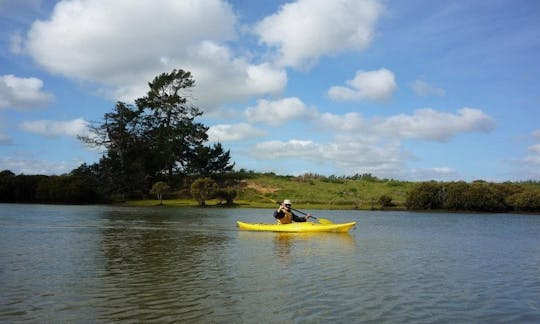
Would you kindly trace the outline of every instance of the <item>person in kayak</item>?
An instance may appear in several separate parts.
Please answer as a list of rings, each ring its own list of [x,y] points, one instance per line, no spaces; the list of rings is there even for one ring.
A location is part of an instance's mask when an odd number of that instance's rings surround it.
[[[306,217],[302,217],[298,216],[292,212],[291,204],[290,200],[287,199],[283,201],[283,202],[277,210],[275,211],[273,216],[277,219],[279,224],[289,224],[293,222],[305,222],[312,216],[309,214],[307,214]]]

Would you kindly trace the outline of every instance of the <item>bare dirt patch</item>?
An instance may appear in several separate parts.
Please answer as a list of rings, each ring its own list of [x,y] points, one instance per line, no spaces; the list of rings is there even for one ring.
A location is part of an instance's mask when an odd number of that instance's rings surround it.
[[[259,193],[264,194],[273,193],[279,190],[278,188],[269,187],[263,186],[254,182],[250,181],[246,181],[246,188],[249,188],[254,190],[258,192]]]

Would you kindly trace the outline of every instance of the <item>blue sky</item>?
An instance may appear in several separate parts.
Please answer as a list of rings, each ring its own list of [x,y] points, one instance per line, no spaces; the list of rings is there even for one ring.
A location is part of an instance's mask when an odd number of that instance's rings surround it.
[[[369,173],[379,177],[406,180],[472,180],[505,181],[540,180],[540,2],[521,0],[430,1],[324,0],[273,1],[175,0],[128,1],[83,0],[75,1],[5,0],[0,1],[0,170],[8,169],[18,174],[63,174],[84,163],[97,162],[101,153],[78,142],[77,135],[88,135],[88,126],[113,109],[116,101],[130,102],[145,95],[148,83],[158,74],[176,69],[192,71],[197,85],[188,95],[204,113],[201,121],[209,128],[210,141],[219,141],[230,151],[237,168],[296,175],[308,172],[329,175]]]

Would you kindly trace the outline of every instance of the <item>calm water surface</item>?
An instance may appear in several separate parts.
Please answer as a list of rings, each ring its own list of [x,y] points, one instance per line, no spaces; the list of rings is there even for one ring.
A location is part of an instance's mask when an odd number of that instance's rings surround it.
[[[287,234],[237,231],[235,221],[272,222],[272,211],[267,209],[218,209],[134,208],[103,206],[0,205],[0,322],[126,322],[261,323],[358,322],[455,323],[540,322],[540,215],[440,214],[398,212],[312,211],[315,215],[338,222],[356,220],[357,228],[349,234]]]

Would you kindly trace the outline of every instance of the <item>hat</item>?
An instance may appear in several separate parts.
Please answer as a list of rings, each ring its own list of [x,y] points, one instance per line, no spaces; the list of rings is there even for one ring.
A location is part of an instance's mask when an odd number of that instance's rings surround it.
[[[290,203],[292,202],[288,199],[285,199],[283,202],[283,204],[288,205],[292,204]]]

